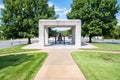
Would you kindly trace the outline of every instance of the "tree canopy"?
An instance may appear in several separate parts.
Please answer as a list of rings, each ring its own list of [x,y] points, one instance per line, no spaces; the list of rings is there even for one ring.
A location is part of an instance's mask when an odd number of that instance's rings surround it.
[[[2,26],[1,30],[2,30],[6,38],[10,39],[11,38],[20,38],[27,37],[28,39],[28,43],[32,43],[31,42],[30,38],[36,36],[38,36],[38,23],[39,19],[55,19],[57,18],[57,14],[56,16],[54,9],[54,6],[49,7],[48,4],[48,0],[3,0],[3,1],[5,8],[3,11],[2,16]]]
[[[114,28],[115,29],[111,30],[111,34],[112,35],[108,36],[116,39],[120,39],[120,26],[114,26]]]
[[[71,36],[72,34],[72,29],[67,29],[69,30],[63,31],[63,35],[66,36]]]
[[[113,28],[113,25],[114,27],[117,23],[116,14],[116,12],[117,14],[120,9],[119,5],[117,5],[117,0],[73,0],[73,3],[71,5],[71,11],[67,14],[67,18],[70,19],[81,19],[82,21],[82,36],[89,36],[89,42],[93,42],[91,41],[92,37],[97,36],[108,36]]]

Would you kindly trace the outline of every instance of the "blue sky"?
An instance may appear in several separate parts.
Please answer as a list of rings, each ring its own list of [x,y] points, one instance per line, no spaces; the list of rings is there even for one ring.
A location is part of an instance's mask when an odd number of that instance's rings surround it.
[[[118,25],[120,25],[120,10],[116,15],[116,17],[118,21]],[[118,4],[120,5],[120,0],[118,0]]]
[[[58,15],[59,13],[59,19],[66,19],[66,12],[67,14],[70,10],[70,5],[72,2],[72,0],[49,0],[49,4],[50,6],[53,5],[55,6],[55,10]]]
[[[66,16],[66,15],[70,10],[70,6],[72,2],[72,0],[49,0],[48,4],[49,2],[49,6],[50,6],[54,5],[55,6],[55,10],[56,12],[59,16],[58,20],[59,19],[67,19]],[[120,25],[120,10],[119,13],[116,14],[116,17],[118,21],[118,25]],[[0,8],[4,8],[2,1],[3,0],[0,0]],[[118,0],[118,4],[120,4],[120,0]],[[0,11],[0,13],[1,13],[1,12]],[[0,16],[1,16],[1,15],[0,14]]]

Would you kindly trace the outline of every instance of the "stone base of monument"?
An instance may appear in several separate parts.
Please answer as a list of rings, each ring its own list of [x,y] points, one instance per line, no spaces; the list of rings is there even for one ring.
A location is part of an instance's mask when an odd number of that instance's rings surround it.
[[[45,46],[49,46],[53,44],[52,43],[49,43],[45,44]]]
[[[49,43],[51,43],[51,45],[73,45],[71,39],[70,40],[67,36],[64,41],[64,39],[61,41],[56,40],[56,42],[54,38],[55,37],[51,37],[50,39],[49,37]]]
[[[61,45],[57,44],[59,45],[54,45],[46,46],[43,48],[44,47],[41,48],[39,43],[34,43],[29,45],[28,45],[22,48],[23,49],[47,49],[45,48],[52,49],[57,49],[55,48],[60,49],[70,49],[73,48],[71,49],[76,48],[75,45]],[[79,48],[97,48],[97,47],[90,44],[85,44],[87,45],[83,45]]]

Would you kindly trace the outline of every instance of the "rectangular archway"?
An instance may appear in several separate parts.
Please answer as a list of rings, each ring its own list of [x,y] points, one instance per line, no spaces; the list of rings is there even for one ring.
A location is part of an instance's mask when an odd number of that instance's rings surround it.
[[[39,20],[39,43],[41,48],[44,48],[46,46],[44,45],[48,43],[48,28],[51,27],[71,27],[72,29],[72,41],[75,45],[76,48],[80,48],[81,46],[81,20]]]

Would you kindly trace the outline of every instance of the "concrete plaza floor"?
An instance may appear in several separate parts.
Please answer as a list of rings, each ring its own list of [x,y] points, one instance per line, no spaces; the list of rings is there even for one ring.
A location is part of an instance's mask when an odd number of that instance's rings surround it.
[[[75,45],[65,45],[63,44],[59,45],[61,44],[54,45],[44,46],[46,47],[42,48],[39,46],[39,43],[35,43],[31,44],[27,46],[23,47],[23,49],[71,49],[71,48],[74,49],[75,47]],[[85,44],[84,44],[79,48],[96,48],[96,46],[91,45],[87,43]]]

